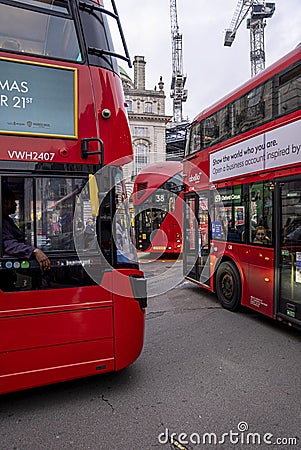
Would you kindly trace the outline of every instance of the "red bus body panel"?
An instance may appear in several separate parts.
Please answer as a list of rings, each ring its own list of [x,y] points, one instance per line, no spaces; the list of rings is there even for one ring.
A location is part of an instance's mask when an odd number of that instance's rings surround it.
[[[0,326],[3,337],[0,346],[0,393],[4,393],[27,388],[120,369],[132,363],[139,355],[142,349],[144,332],[144,312],[140,307],[139,302],[133,298],[129,275],[142,276],[140,271],[125,269],[121,272],[115,271],[105,273],[103,284],[106,288],[98,286],[64,289],[57,291],[40,291],[0,294],[1,303]],[[121,282],[121,295],[111,293],[106,289],[118,284],[118,291]]]
[[[242,285],[242,289],[241,304],[270,317],[274,317],[274,250],[267,247],[254,247],[242,244],[238,245],[232,242],[226,244],[216,241],[211,241],[211,246],[218,250],[210,258],[211,273],[210,282],[210,291],[215,292],[214,277],[216,268],[221,258],[224,258],[233,261],[238,269]],[[264,302],[260,301],[264,297]]]

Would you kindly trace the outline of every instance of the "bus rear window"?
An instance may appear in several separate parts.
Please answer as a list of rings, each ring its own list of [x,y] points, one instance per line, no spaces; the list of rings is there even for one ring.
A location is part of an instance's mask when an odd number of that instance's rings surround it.
[[[95,247],[96,237],[95,223],[96,223],[91,202],[87,178],[49,177],[43,177],[34,179],[29,177],[6,177],[3,182],[3,188],[13,192],[16,200],[16,210],[12,217],[23,234],[27,244],[39,248],[45,252],[75,251],[74,238],[74,233],[76,234],[77,244],[81,246],[81,250],[90,250]],[[75,225],[73,218],[76,204],[78,212]]]

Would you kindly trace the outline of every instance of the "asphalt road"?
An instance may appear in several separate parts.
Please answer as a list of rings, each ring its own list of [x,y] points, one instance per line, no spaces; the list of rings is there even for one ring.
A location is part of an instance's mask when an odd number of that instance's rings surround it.
[[[0,403],[0,450],[59,450],[63,449],[126,450],[238,448],[242,449],[301,448],[301,332],[287,327],[249,311],[234,313],[223,310],[213,295],[186,281],[176,279],[174,288],[150,297],[146,320],[145,346],[142,355],[132,366],[118,373],[89,378],[2,396]],[[149,279],[165,274],[174,264],[170,261],[160,261],[143,267]],[[293,437],[295,442],[288,444]]]

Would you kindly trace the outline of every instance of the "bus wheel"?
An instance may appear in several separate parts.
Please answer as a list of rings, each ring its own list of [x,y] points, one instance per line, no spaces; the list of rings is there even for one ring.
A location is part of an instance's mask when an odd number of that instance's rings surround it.
[[[219,266],[217,270],[216,279],[216,292],[219,300],[222,306],[226,309],[231,311],[235,311],[239,308],[241,301],[241,283],[239,274],[235,266],[232,262],[222,262]]]

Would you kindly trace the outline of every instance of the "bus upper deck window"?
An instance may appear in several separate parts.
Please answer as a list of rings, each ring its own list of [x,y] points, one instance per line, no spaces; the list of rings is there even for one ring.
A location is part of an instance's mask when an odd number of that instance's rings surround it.
[[[299,108],[301,104],[301,63],[296,67],[295,67],[280,77],[279,78],[279,86],[278,109],[278,115],[286,114]]]
[[[250,191],[249,214],[250,220],[249,233],[249,239],[251,243],[258,243],[257,233],[264,233],[262,244],[271,245],[273,240],[272,231],[272,220],[273,198],[273,185],[268,182],[260,182],[258,183],[254,183],[250,185]]]
[[[17,7],[13,4],[9,4],[0,3],[0,46],[4,51],[23,52],[29,54],[74,61],[82,61],[81,53],[73,19],[69,13],[67,6],[67,2],[49,1],[28,1],[22,2],[22,7]],[[27,3],[32,9],[26,9]]]
[[[45,9],[64,14],[68,14],[68,11],[67,2],[63,0],[16,0],[14,1],[23,4],[27,4],[30,6],[41,8]]]

